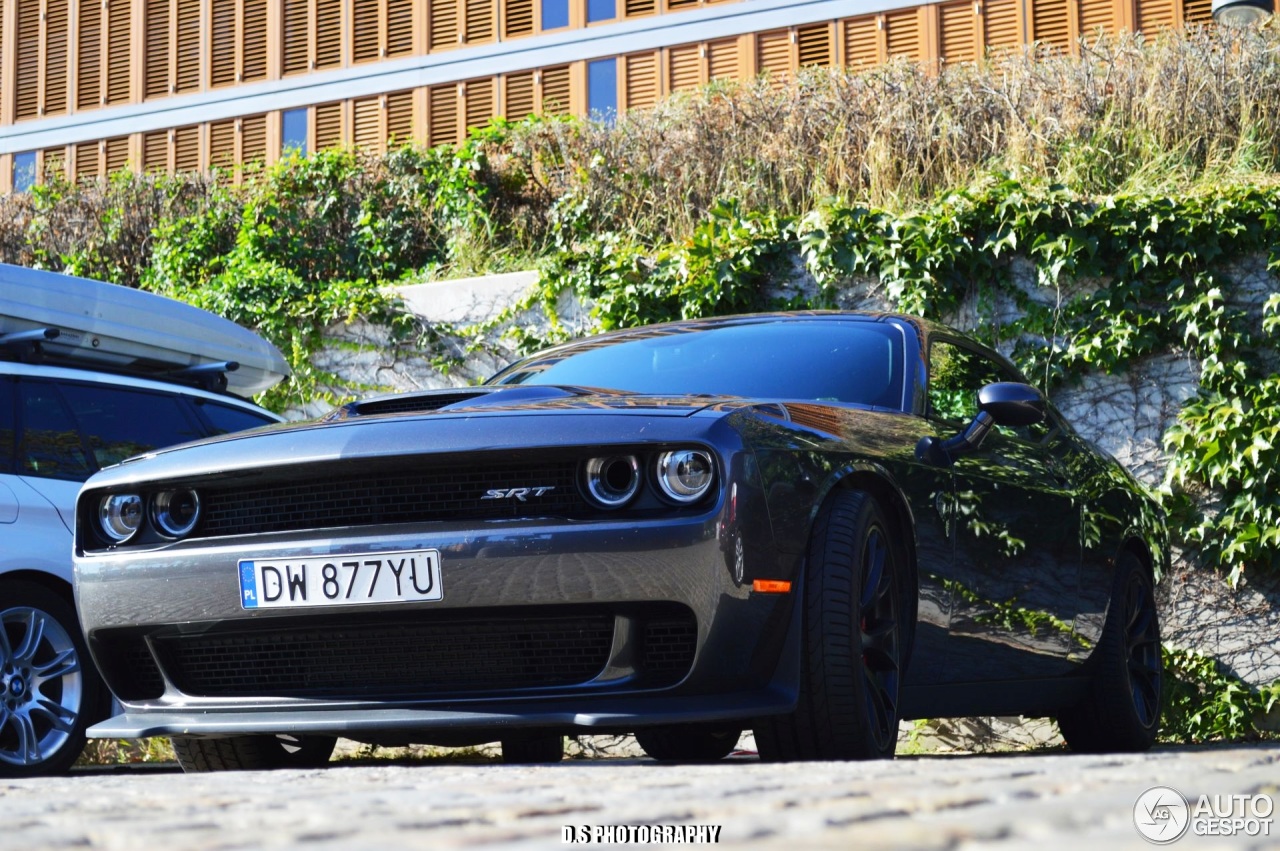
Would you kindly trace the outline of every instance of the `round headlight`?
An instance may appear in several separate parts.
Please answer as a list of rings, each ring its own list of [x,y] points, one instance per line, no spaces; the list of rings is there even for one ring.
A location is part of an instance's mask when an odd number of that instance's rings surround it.
[[[623,506],[635,496],[640,483],[639,462],[635,456],[627,455],[591,458],[586,463],[584,472],[586,489],[593,500],[604,508],[617,508]]]
[[[143,514],[143,503],[141,497],[135,494],[112,494],[103,497],[99,504],[98,516],[100,529],[112,542],[119,543],[126,541],[134,535],[141,525]]]
[[[181,537],[191,532],[199,518],[200,504],[195,490],[184,489],[175,491],[163,491],[156,494],[152,502],[152,515],[157,526],[167,535],[174,537]]]
[[[663,493],[670,499],[678,503],[686,504],[695,502],[704,496],[710,488],[714,478],[714,467],[710,454],[703,450],[678,450],[659,454],[656,464],[656,479]]]

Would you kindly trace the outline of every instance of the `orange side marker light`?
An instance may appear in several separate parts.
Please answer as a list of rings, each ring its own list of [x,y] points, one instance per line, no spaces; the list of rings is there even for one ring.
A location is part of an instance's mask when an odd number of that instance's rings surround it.
[[[789,593],[791,589],[791,581],[769,580],[756,579],[753,583],[753,591],[757,593]]]

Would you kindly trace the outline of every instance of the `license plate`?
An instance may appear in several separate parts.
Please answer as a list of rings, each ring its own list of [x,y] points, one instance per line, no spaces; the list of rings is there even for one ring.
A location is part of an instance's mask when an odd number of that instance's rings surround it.
[[[441,559],[438,550],[413,551],[321,557],[243,559],[238,562],[242,609],[304,607],[396,602],[426,602],[442,600]]]

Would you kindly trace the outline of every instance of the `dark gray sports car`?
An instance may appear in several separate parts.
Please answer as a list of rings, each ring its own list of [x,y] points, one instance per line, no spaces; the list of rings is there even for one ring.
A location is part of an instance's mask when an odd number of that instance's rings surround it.
[[[560,346],[510,366],[482,387],[387,397],[348,405],[315,422],[232,435],[134,459],[94,475],[79,496],[76,538],[76,595],[92,654],[126,712],[91,729],[97,737],[171,736],[187,770],[305,765],[328,759],[336,735],[379,744],[501,742],[508,761],[554,761],[568,732],[633,732],[650,755],[671,760],[720,758],[751,727],[763,759],[861,759],[893,755],[900,719],[977,714],[1054,715],[1072,749],[1139,750],[1152,744],[1159,720],[1162,676],[1152,580],[1168,563],[1161,512],[1117,464],[1082,440],[1003,357],[944,327],[910,317],[820,312],[691,321],[617,332]]]

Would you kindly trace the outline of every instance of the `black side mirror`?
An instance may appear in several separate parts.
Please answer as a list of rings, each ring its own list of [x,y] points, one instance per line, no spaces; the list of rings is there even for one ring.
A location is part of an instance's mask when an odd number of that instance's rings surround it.
[[[1037,389],[1025,384],[1014,382],[1000,382],[987,385],[978,392],[978,409],[989,414],[999,426],[1017,427],[1033,425],[1044,421],[1046,413],[1046,405],[1044,397]]]
[[[1018,427],[1039,423],[1045,419],[1046,404],[1042,394],[1030,385],[1014,382],[999,382],[984,386],[978,393],[979,412],[963,432],[943,441],[930,437],[921,438],[916,447],[916,459],[937,466],[949,466],[960,456],[977,450],[995,425]]]

